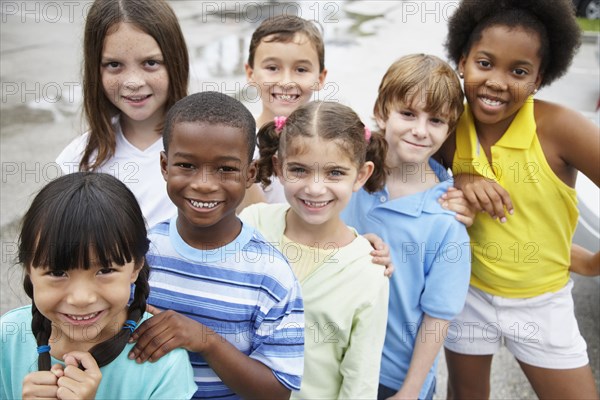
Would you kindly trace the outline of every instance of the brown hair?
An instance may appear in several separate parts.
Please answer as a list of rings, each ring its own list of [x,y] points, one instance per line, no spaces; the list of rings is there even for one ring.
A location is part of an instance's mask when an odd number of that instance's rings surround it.
[[[83,111],[89,127],[89,138],[79,166],[80,170],[95,170],[114,154],[116,145],[115,132],[110,119],[119,112],[109,100],[104,92],[100,71],[104,41],[108,32],[121,22],[131,23],[155,39],[163,54],[169,81],[168,93],[165,110],[169,109],[176,101],[186,96],[189,77],[189,61],[186,44],[176,16],[165,0],[96,0],[90,8],[87,16],[84,35],[83,92]],[[161,130],[163,126],[158,126],[157,131]],[[97,152],[95,159],[90,158]]]
[[[317,52],[319,63],[319,72],[322,72],[325,68],[324,43],[322,35],[315,22],[311,21],[295,16],[281,15],[264,20],[261,24],[254,32],[251,39],[249,49],[248,65],[253,68],[256,50],[262,41],[267,42],[280,42],[287,43],[293,41],[297,34],[302,34],[306,36]]]
[[[391,111],[401,103],[410,105],[416,96],[425,96],[426,112],[447,115],[450,131],[453,130],[464,108],[463,102],[464,97],[459,80],[455,72],[448,63],[435,56],[423,54],[413,54],[401,58],[392,64],[385,74],[379,86],[378,95],[374,108],[374,114],[376,118],[386,121]]]
[[[274,173],[272,158],[277,153],[282,161],[287,154],[300,151],[298,144],[295,139],[301,137],[306,138],[317,137],[330,141],[335,141],[351,160],[355,161],[356,165],[360,167],[367,161],[372,161],[375,166],[373,173],[363,187],[369,192],[374,192],[384,188],[387,171],[385,164],[388,145],[383,136],[376,133],[371,134],[369,141],[365,135],[365,126],[358,116],[352,109],[337,102],[328,102],[312,101],[295,110],[287,119],[281,133],[277,132],[274,122],[267,123],[258,131],[258,137],[260,157],[257,162],[258,171],[256,182],[260,182],[267,187],[271,182],[271,177]]]

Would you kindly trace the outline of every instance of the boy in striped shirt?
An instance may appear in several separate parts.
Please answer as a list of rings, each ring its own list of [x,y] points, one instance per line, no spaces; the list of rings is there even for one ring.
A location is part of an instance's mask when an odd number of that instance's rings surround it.
[[[303,370],[304,318],[300,287],[285,258],[252,227],[241,223],[234,212],[254,180],[256,169],[251,162],[255,144],[255,124],[253,116],[239,101],[217,92],[203,92],[189,96],[176,103],[167,115],[163,132],[164,150],[160,163],[169,196],[179,210],[176,216],[155,226],[150,233],[151,246],[147,258],[151,267],[149,303],[156,315],[136,329],[132,339],[138,342],[129,357],[139,362],[155,361],[174,348],[185,347],[189,352],[198,388],[194,398],[234,399],[239,398],[289,398],[290,390],[299,390]]]

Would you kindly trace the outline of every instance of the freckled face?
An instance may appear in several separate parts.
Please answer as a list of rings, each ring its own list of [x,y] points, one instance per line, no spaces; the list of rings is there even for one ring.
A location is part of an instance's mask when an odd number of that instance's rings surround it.
[[[157,42],[149,35],[130,23],[121,22],[106,35],[102,52],[101,71],[102,84],[106,95],[110,102],[122,112],[122,117],[131,123],[140,122],[159,124],[163,121],[168,92],[169,80],[162,52]]]

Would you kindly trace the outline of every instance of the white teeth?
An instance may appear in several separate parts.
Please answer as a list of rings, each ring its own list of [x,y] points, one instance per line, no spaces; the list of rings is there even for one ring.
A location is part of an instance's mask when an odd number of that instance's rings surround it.
[[[194,207],[199,208],[213,208],[217,206],[218,202],[201,202],[193,200],[190,200],[190,202]]]
[[[481,100],[486,104],[492,106],[498,106],[502,104],[502,102],[497,100],[494,100],[487,98],[482,97]]]
[[[280,100],[285,101],[291,101],[293,100],[298,96],[294,95],[280,94],[281,95],[276,95]]]
[[[97,312],[95,313],[82,316],[79,316],[67,314],[68,317],[74,320],[78,321],[82,321],[91,319],[96,317],[99,313]]]
[[[304,203],[310,207],[312,207],[317,208],[326,206],[329,202],[330,201],[320,202],[312,202],[305,200],[303,200]]]

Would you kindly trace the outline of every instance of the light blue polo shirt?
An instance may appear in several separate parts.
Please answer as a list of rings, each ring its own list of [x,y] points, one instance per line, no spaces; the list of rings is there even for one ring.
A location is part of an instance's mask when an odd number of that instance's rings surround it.
[[[461,311],[464,305],[470,277],[470,254],[469,239],[465,226],[455,219],[455,214],[442,208],[437,199],[446,192],[453,182],[441,165],[430,159],[430,164],[438,176],[447,179],[427,191],[391,200],[387,188],[377,193],[369,194],[363,189],[354,194],[349,204],[342,213],[343,222],[353,227],[360,233],[374,233],[380,236],[390,247],[395,270],[390,281],[389,311],[387,329],[381,364],[380,383],[393,389],[399,389],[404,382],[410,363],[418,330],[425,313],[435,318],[450,320]],[[435,376],[437,357],[420,392],[421,399],[427,394]],[[444,341],[442,337],[436,340]]]

